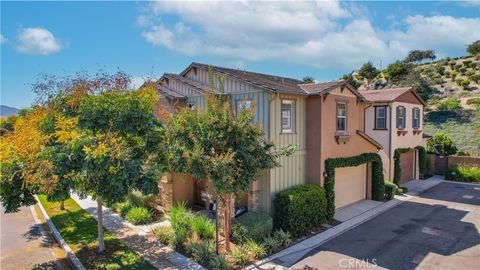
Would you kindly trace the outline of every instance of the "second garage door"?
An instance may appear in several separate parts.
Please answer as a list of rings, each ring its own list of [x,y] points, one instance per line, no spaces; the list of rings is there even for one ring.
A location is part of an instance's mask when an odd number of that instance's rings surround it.
[[[336,209],[353,203],[366,198],[367,179],[367,175],[366,164],[355,167],[337,168],[335,172],[335,203]]]
[[[415,150],[411,149],[409,151],[400,155],[400,162],[401,172],[400,183],[403,183],[412,180],[414,177],[413,173],[414,169],[414,164]]]

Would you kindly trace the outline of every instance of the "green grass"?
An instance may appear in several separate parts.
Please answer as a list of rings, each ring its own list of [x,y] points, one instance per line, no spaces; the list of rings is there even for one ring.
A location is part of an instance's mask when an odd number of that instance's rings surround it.
[[[104,231],[106,250],[103,254],[97,254],[97,221],[89,214],[85,211],[72,199],[65,201],[65,210],[59,210],[59,203],[52,203],[47,201],[45,195],[40,195],[39,198],[46,211],[62,236],[75,253],[82,263],[88,269],[156,269],[152,266],[143,260],[127,246],[106,229]]]
[[[425,115],[424,132],[427,134],[432,135],[436,132],[443,132],[448,134],[452,139],[459,151],[466,151],[475,156],[480,155],[479,151],[480,141],[480,112],[473,110],[457,110],[455,111],[436,111],[430,112]]]

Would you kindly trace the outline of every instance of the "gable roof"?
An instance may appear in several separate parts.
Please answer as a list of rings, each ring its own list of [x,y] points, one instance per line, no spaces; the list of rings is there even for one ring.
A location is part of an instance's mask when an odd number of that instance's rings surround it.
[[[186,98],[186,96],[178,92],[177,92],[170,88],[164,86],[158,83],[156,83],[155,86],[157,90],[158,91],[169,97],[173,98],[184,99]]]
[[[272,75],[241,70],[221,67],[208,65],[194,62],[181,73],[180,76],[184,76],[192,67],[196,67],[205,69],[212,68],[212,70],[218,73],[235,78],[257,87],[262,88],[266,90],[283,93],[289,94],[304,95],[308,95],[299,85],[304,82],[296,79]]]
[[[376,90],[370,90],[360,91],[360,92],[365,98],[368,101],[376,103],[387,103],[392,102],[396,100],[401,96],[406,93],[410,92],[424,105],[426,104],[425,103],[421,97],[414,91],[412,87],[404,87],[402,88],[391,88]]]
[[[363,96],[352,86],[346,81],[344,80],[338,80],[334,81],[330,81],[328,82],[318,83],[300,84],[299,86],[309,95],[321,95],[327,93],[328,93],[338,87],[345,87],[347,88],[357,96],[363,100],[365,100]]]

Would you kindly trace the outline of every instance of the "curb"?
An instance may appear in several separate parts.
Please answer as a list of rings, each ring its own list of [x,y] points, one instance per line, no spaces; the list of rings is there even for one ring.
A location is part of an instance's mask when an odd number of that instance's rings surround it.
[[[80,261],[75,255],[74,253],[69,246],[65,241],[51,220],[40,201],[36,194],[35,196],[34,196],[37,201],[37,204],[45,219],[47,224],[52,232],[53,235],[56,240],[61,247],[66,253],[72,264],[76,270],[86,270],[86,269]]]

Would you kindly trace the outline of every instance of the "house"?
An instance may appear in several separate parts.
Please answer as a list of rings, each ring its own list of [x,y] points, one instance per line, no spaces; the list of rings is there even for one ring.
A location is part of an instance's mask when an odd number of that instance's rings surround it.
[[[418,146],[425,146],[423,130],[423,111],[425,103],[417,93],[410,87],[404,88],[394,88],[377,90],[361,91],[366,100],[373,104],[365,110],[365,119],[366,133],[381,144],[383,148],[379,153],[382,158],[385,177],[394,182],[395,166],[395,151],[399,153],[400,177],[397,182],[400,184],[413,179],[419,179],[419,155]]]
[[[366,153],[377,153],[383,146],[365,133],[364,111],[369,105],[363,96],[345,81],[336,81],[306,84],[295,79],[234,69],[206,65],[194,62],[179,74],[165,74],[155,83],[161,96],[159,104],[172,113],[183,107],[196,109],[205,107],[204,97],[212,81],[214,90],[217,94],[228,95],[234,112],[247,108],[254,108],[254,121],[262,127],[268,140],[273,141],[278,148],[293,144],[299,145],[294,155],[280,158],[280,167],[264,171],[252,185],[249,192],[238,197],[235,201],[236,208],[244,207],[251,211],[272,212],[272,200],[277,192],[299,184],[310,183],[323,186],[326,173],[325,160],[335,158],[357,156]],[[367,162],[354,167],[337,168],[334,188],[336,207],[341,207],[372,196],[371,164]],[[187,201],[191,204],[206,206],[209,188],[204,181],[195,181],[189,175],[167,174],[161,181],[162,201],[165,205],[177,201]],[[213,75],[208,75],[210,66]],[[222,87],[224,92],[218,92]]]

